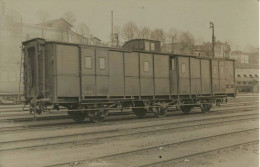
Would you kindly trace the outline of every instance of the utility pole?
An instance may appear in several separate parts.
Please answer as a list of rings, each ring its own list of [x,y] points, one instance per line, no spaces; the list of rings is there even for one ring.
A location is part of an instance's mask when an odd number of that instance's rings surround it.
[[[118,33],[115,33],[116,39],[116,45],[118,49],[119,46],[119,40]]]
[[[212,22],[210,22],[210,27],[212,30],[212,57],[215,57],[214,49],[215,43],[214,28],[214,23]]]
[[[174,42],[173,44],[174,40],[174,36],[172,36],[172,48],[171,52],[174,53]]]
[[[111,11],[111,37],[112,47],[113,45],[114,40],[113,35],[113,11]]]

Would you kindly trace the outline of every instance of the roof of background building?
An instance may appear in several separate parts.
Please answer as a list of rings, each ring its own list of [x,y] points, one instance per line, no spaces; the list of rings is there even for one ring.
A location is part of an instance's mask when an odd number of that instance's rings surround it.
[[[55,19],[47,21],[43,23],[35,24],[38,25],[43,25],[44,23],[45,26],[50,25],[59,21],[62,21],[68,24],[72,27],[74,26],[71,24],[63,18],[57,18],[59,19]]]

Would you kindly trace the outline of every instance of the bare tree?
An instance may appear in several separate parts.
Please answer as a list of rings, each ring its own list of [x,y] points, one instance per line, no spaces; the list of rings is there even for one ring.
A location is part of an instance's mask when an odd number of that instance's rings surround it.
[[[135,38],[137,36],[138,32],[138,28],[136,24],[134,22],[130,21],[131,22],[126,23],[123,28],[123,35],[126,40],[130,40]]]
[[[167,40],[171,42],[169,43],[172,43],[177,42],[178,34],[179,33],[177,29],[175,28],[170,28],[170,29],[166,35],[167,35]]]
[[[83,36],[88,37],[90,36],[90,30],[85,23],[80,23],[77,27],[76,31],[78,31],[76,32]]]
[[[149,39],[152,31],[151,32],[150,28],[146,27],[144,27],[141,29],[140,30],[138,34],[139,39],[140,38]]]
[[[44,10],[41,10],[37,12],[36,15],[39,19],[41,24],[42,32],[42,38],[44,38],[44,31],[45,23],[47,19],[49,16],[48,12]]]
[[[37,11],[36,16],[40,19],[40,23],[44,23],[47,19],[49,16],[48,12],[44,10],[39,10],[41,11]]]
[[[113,28],[114,34],[114,38],[115,36],[114,42],[115,40],[117,46],[118,48],[121,44],[120,43],[120,39],[121,39],[123,35],[123,31],[121,27],[118,25],[114,25],[114,30]]]
[[[162,42],[162,45],[165,45],[166,40],[166,36],[164,30],[162,29],[156,28],[158,29],[156,29],[153,31],[152,32],[150,38],[151,36],[151,39],[157,40]]]
[[[75,14],[73,13],[74,12],[68,11],[64,13],[63,18],[72,25],[74,25],[74,24],[76,20]]]
[[[181,34],[180,32],[180,36],[179,38],[181,46],[181,53],[185,53],[192,54],[193,52],[193,51],[195,40],[192,34],[188,32],[182,32]]]

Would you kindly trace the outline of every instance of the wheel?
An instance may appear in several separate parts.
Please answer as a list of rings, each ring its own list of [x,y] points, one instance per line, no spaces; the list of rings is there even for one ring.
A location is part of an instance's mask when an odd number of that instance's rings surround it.
[[[189,112],[190,112],[192,107],[188,106],[182,106],[180,107],[183,113],[185,114],[189,114]]]
[[[84,120],[86,116],[86,113],[85,112],[77,111],[68,111],[68,115],[77,123],[82,123]]]
[[[212,106],[211,104],[202,104],[201,107],[201,111],[205,113],[205,112],[209,112]]]
[[[82,123],[87,115],[85,111],[68,111],[68,115],[77,123]],[[86,107],[82,106],[77,107],[79,106],[73,106],[68,108],[69,110],[86,109],[84,108]]]
[[[163,105],[156,107],[152,109],[153,112],[156,117],[163,117],[167,115],[168,107],[166,104],[163,104]]]
[[[143,108],[133,108],[133,111],[138,118],[143,118],[145,115],[147,110]]]
[[[105,117],[107,116],[108,112],[107,110],[92,110],[87,112],[89,113],[87,114],[91,121],[94,122],[100,122],[104,121]]]

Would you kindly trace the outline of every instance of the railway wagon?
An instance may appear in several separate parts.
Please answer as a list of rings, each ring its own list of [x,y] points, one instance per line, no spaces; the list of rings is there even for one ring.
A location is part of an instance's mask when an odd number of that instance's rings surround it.
[[[175,107],[180,108],[186,115],[194,107],[200,107],[203,113],[209,111],[213,103],[219,104],[227,100],[227,97],[235,97],[235,88],[234,61],[229,59],[201,57],[163,53],[160,50],[160,42],[151,40],[137,39],[126,42],[122,49],[78,44],[49,41],[39,38],[23,42],[24,62],[24,90],[26,102],[30,104],[32,110],[36,113],[40,113],[45,110],[47,106],[51,106],[55,109],[59,109],[59,106],[66,107],[70,116],[77,122],[81,122],[88,116],[93,122],[102,121],[107,115],[110,110],[119,110],[130,109],[140,118],[144,117],[147,112],[152,112],[158,117],[162,117],[166,115],[168,110]]]

